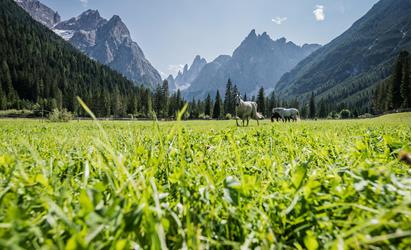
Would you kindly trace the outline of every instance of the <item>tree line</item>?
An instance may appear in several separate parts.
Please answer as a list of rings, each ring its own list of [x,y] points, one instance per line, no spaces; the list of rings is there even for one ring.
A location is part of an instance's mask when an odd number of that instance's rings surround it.
[[[374,92],[373,97],[372,106],[375,113],[382,113],[386,111],[392,110],[403,109],[410,109],[411,105],[411,59],[409,51],[401,51],[395,62],[392,73],[391,75],[379,83]]]

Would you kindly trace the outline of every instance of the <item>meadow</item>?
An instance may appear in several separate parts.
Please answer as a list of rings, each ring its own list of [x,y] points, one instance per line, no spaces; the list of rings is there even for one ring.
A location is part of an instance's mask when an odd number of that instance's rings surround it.
[[[236,127],[234,121],[126,122],[102,121],[72,121],[68,123],[53,123],[36,120],[0,120],[0,249],[264,249],[410,249],[411,235],[410,166],[398,160],[400,150],[410,152],[411,126],[409,112],[370,119],[301,121],[297,123],[272,123],[265,121],[259,126],[252,120],[249,127]]]

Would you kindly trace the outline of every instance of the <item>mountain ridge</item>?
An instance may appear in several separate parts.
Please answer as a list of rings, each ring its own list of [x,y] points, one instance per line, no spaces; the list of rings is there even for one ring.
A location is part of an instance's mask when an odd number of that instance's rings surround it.
[[[372,7],[364,16],[359,19],[347,30],[327,44],[303,60],[291,71],[283,75],[274,88],[282,97],[289,98],[301,97],[301,99],[308,98],[312,91],[319,97],[335,102],[343,100],[347,101],[353,96],[352,104],[358,104],[367,105],[366,95],[359,100],[358,93],[371,88],[375,84],[389,75],[394,60],[401,49],[410,49],[410,2],[403,0],[381,0]]]

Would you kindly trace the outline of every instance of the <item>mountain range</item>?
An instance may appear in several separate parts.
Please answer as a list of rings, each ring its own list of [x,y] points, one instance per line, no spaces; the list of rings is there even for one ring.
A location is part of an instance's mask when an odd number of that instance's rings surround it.
[[[298,99],[302,102],[306,101],[313,92],[319,101],[320,98],[332,103],[347,103],[352,105],[365,107],[370,106],[370,97],[378,82],[388,77],[391,73],[395,57],[403,50],[410,50],[410,0],[380,0],[361,18],[342,34],[325,45],[311,44],[297,45],[285,38],[274,40],[266,33],[258,34],[253,29],[231,55],[221,55],[209,63],[199,55],[195,57],[191,65],[185,65],[182,71],[175,77],[171,76],[167,78],[171,89],[180,89],[185,98],[203,98],[209,93],[213,95],[216,90],[224,91],[226,82],[230,78],[240,91],[249,95],[255,95],[261,86],[267,91],[274,90],[277,96],[284,99]],[[76,17],[62,22],[58,13],[36,0],[14,0],[36,20],[51,29],[87,55],[121,73],[136,84],[144,84],[153,88],[162,81],[160,75],[145,57],[139,46],[131,39],[129,30],[119,16],[114,16],[109,20],[102,18],[97,10],[89,10]]]
[[[367,105],[371,95],[371,91],[379,81],[387,77],[391,72],[394,61],[401,50],[410,50],[410,43],[411,29],[410,22],[411,4],[410,0],[382,0],[377,3],[361,18],[357,21],[344,33],[313,53],[302,61],[292,70],[284,75],[275,86],[276,93],[285,98],[293,98],[298,97],[302,100],[309,97],[313,91],[316,96],[332,102],[341,102],[354,105]]]
[[[283,38],[276,40],[272,40],[266,32],[258,35],[253,29],[236,50],[233,52],[232,56],[221,55],[208,64],[204,59],[201,64],[197,55],[189,71],[187,64],[182,72],[178,74],[174,81],[178,83],[177,85],[184,86],[183,93],[188,98],[202,98],[206,95],[217,90],[223,91],[229,78],[235,83],[240,91],[255,94],[261,86],[266,89],[273,89],[275,83],[279,80],[282,75],[290,70],[311,53],[321,47],[319,44],[307,44],[299,46]],[[179,79],[185,79],[184,84]]]
[[[90,57],[106,65],[122,74],[137,85],[142,84],[153,88],[162,81],[160,74],[145,57],[144,53],[137,43],[132,40],[128,29],[119,16],[115,15],[109,20],[102,18],[97,10],[87,10],[80,15],[65,21],[61,21],[58,13],[36,0],[16,0],[17,3],[31,15],[34,19],[48,27],[74,46]]]

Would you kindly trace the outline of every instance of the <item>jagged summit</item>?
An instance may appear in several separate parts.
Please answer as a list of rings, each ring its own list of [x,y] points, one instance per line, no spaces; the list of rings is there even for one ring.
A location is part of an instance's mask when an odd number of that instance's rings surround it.
[[[108,21],[103,18],[102,18],[97,10],[87,10],[80,15],[76,17],[74,17],[66,21],[61,22],[55,25],[53,29],[64,30],[78,30],[91,31],[96,29],[103,25]]]
[[[174,89],[178,89],[183,90],[189,87],[191,83],[198,75],[203,68],[207,63],[206,59],[202,58],[200,55],[196,55],[190,67],[189,66],[188,64],[185,64],[183,71],[179,71],[176,77],[177,78],[169,77],[167,79],[170,87],[171,86],[173,90]]]

